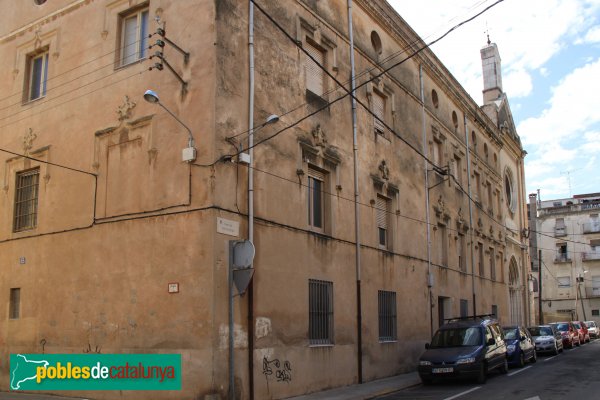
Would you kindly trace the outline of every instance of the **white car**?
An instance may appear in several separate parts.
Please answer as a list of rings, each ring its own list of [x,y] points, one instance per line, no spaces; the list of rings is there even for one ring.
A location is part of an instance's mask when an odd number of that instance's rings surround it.
[[[588,330],[590,338],[598,338],[600,333],[599,329],[595,321],[585,321],[585,323],[588,328]]]

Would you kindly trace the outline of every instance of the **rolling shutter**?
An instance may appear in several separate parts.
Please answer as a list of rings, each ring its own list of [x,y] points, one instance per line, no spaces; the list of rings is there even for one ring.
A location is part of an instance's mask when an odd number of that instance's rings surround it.
[[[379,228],[387,229],[387,208],[388,200],[380,196],[377,196],[376,203],[376,215],[378,229]]]
[[[373,113],[382,120],[384,120],[385,112],[385,100],[383,96],[376,92],[374,92],[372,97],[373,101]],[[374,123],[375,131],[379,133],[383,133],[385,129],[384,125],[381,121],[374,117]]]
[[[305,70],[306,76],[306,89],[319,96],[324,95],[324,73],[321,67],[315,63],[312,59],[307,56],[306,59],[306,66]],[[321,66],[325,67],[325,53],[313,45],[307,42],[305,48],[308,54],[310,54]]]

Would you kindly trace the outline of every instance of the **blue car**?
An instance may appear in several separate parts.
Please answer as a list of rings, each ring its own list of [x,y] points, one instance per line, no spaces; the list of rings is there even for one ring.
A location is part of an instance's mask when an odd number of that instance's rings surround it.
[[[537,357],[535,343],[528,330],[521,326],[508,326],[503,328],[504,334],[504,338],[507,348],[507,352],[508,364],[511,366],[523,367],[526,362],[529,361],[533,363],[537,361]]]

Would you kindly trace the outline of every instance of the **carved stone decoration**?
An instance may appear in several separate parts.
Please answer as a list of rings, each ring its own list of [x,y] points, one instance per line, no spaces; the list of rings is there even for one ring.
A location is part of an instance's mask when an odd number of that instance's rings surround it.
[[[311,133],[314,139],[317,146],[324,147],[327,145],[327,137],[325,133],[319,124],[313,129]]]
[[[33,143],[36,138],[37,138],[37,134],[33,133],[33,132],[32,128],[29,128],[29,130],[27,134],[23,137],[23,154],[28,155],[30,151],[33,147]]]
[[[483,231],[483,223],[481,218],[479,218],[477,222],[478,229],[481,231]]]
[[[388,179],[389,181],[389,168],[387,165],[385,160],[382,160],[378,168],[379,168],[380,174],[381,174],[381,178],[387,181]]]
[[[464,224],[465,220],[464,220],[462,212],[462,208],[459,208],[457,215],[457,219],[458,221],[461,225]]]
[[[494,234],[494,230],[493,226],[490,226],[489,231],[490,237],[493,238]]]
[[[437,202],[433,207],[438,218],[442,217],[445,213],[445,203],[443,199],[442,195],[440,195]]]
[[[34,45],[34,49],[37,50],[41,47],[42,43],[41,36],[41,25],[40,27],[39,25],[35,27],[34,36],[35,34]]]
[[[137,104],[135,102],[131,101],[128,95],[126,95],[124,99],[124,103],[122,105],[118,106],[117,111],[116,111],[119,117],[118,118],[121,122],[127,119],[130,119],[132,115],[132,111],[136,106]]]

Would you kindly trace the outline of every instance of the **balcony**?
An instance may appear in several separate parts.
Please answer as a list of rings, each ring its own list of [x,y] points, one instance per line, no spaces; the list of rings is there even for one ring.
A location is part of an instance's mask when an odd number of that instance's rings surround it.
[[[598,252],[585,252],[587,253],[583,253],[582,257],[583,261],[587,261],[600,260],[600,253]]]
[[[589,202],[576,204],[571,204],[560,206],[543,208],[539,210],[539,216],[551,214],[556,214],[576,212],[580,212],[592,210],[600,210],[600,201]]]
[[[586,295],[587,298],[598,297],[600,297],[600,287],[585,287],[585,291]]]
[[[567,236],[566,229],[566,227],[564,226],[556,226],[554,230],[555,234],[555,237],[560,237]]]
[[[555,255],[554,263],[570,263],[572,260],[570,256],[570,255],[563,253],[559,253]]]
[[[600,231],[600,224],[599,220],[594,222],[583,223],[583,233],[599,233]]]

